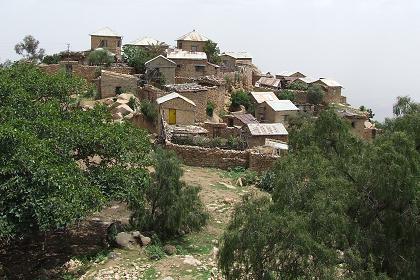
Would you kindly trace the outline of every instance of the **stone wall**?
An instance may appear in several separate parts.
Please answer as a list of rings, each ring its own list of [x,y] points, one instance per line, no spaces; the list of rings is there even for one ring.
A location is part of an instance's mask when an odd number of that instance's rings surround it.
[[[218,73],[218,67],[208,63],[207,59],[170,59],[174,61],[177,65],[175,72],[175,80],[177,84],[184,78],[197,78],[206,76],[217,75]]]
[[[215,123],[205,122],[203,126],[208,132],[208,135],[210,138],[219,137],[227,139],[230,137],[240,137],[241,133],[241,129],[236,127],[228,127],[226,123]]]
[[[241,166],[259,172],[268,171],[279,157],[266,154],[262,154],[249,150],[244,151],[226,150],[215,148],[206,148],[194,146],[180,145],[167,142],[166,145],[166,149],[174,151],[184,164],[191,166],[208,167],[224,169],[235,168],[233,167]]]
[[[134,75],[121,74],[109,71],[104,71],[104,69],[101,73],[100,88],[100,92],[101,98],[105,98],[109,97],[116,96],[118,88],[120,92],[129,92],[136,93],[137,89],[137,79]]]
[[[195,51],[198,52],[204,52],[204,47],[206,42],[196,41],[183,41],[179,40],[181,41],[177,41],[177,48],[180,49],[187,51],[193,51],[192,46],[196,46],[197,48]]]

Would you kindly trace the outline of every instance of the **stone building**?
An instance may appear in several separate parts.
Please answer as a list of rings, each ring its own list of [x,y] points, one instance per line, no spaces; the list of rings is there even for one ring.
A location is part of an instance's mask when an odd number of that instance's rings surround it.
[[[304,78],[307,76],[299,72],[288,71],[284,71],[274,76],[278,79],[287,78],[285,79],[292,78]]]
[[[321,78],[311,84],[316,84],[320,85],[323,89],[324,91],[324,95],[323,102],[327,104],[334,103],[339,103],[346,104],[346,97],[342,96],[342,90],[343,86],[334,80]]]
[[[167,58],[176,63],[176,77],[181,79],[184,78],[196,78],[206,76],[217,75],[219,71],[219,66],[208,62],[206,53],[202,52],[193,52],[176,49],[168,51]]]
[[[336,113],[343,118],[350,124],[351,128],[350,130],[352,134],[361,138],[365,140],[371,141],[371,140],[375,139],[378,132],[378,130],[369,120],[366,112],[362,112],[356,109],[349,107],[344,108],[337,108]]]
[[[276,95],[272,92],[251,92],[251,99],[253,103],[255,108],[255,112],[254,114],[258,121],[264,120],[265,118],[265,103],[266,101],[270,101],[279,100]]]
[[[163,76],[165,80],[165,84],[174,84],[175,82],[175,75],[177,64],[173,61],[161,55],[158,56],[150,60],[145,63],[146,70],[146,74],[157,70]]]
[[[220,55],[222,63],[222,66],[228,71],[235,71],[237,66],[242,65],[252,65],[252,57],[249,53],[245,52],[225,52]]]
[[[166,43],[155,39],[150,37],[144,37],[140,39],[138,39],[127,44],[124,45],[128,46],[132,46],[145,49],[149,49],[153,47],[158,47],[162,48],[162,51],[169,47]]]
[[[261,88],[265,88],[277,91],[280,90],[281,90],[282,87],[281,80],[276,78],[270,77],[262,77],[255,83],[255,87]]]
[[[209,39],[198,32],[194,30],[193,31],[186,34],[177,39],[177,48],[185,51],[196,52],[204,52],[204,48],[205,44]]]
[[[246,141],[249,148],[260,146],[264,146],[266,142],[266,139],[270,139],[277,140],[287,143],[288,141],[288,133],[286,129],[283,124],[279,123],[251,123],[243,128],[244,132],[243,131],[243,136]]]
[[[106,27],[90,34],[91,38],[91,50],[94,50],[100,48],[106,49],[112,53],[118,57],[116,58],[121,58],[121,52],[122,36],[117,33],[109,28],[107,27]]]
[[[161,119],[165,120],[168,124],[173,125],[193,125],[195,122],[195,118],[196,106],[194,102],[187,98],[175,92],[157,98],[156,103],[157,101],[158,106],[159,116],[158,120],[160,121]]]
[[[101,70],[101,76],[99,82],[100,86],[99,91],[101,98],[113,97],[120,94],[125,92],[129,92],[136,93],[138,84],[138,79],[136,76],[124,74],[121,74],[109,71]]]
[[[265,108],[264,117],[263,122],[274,123],[281,123],[286,126],[288,125],[288,121],[291,116],[295,116],[299,110],[290,100],[268,100],[263,103]]]

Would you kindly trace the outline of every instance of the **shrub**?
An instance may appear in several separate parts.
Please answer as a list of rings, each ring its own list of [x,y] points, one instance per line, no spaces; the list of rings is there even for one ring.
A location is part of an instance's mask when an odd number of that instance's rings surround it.
[[[240,107],[240,105],[242,105],[248,110],[251,106],[251,100],[250,96],[246,92],[242,90],[238,90],[238,91],[233,92],[231,96],[231,107],[234,109],[236,109]]]
[[[61,58],[62,57],[58,54],[54,54],[52,55],[48,55],[44,56],[43,60],[42,61],[43,63],[48,64],[58,64],[60,62]]]
[[[324,92],[321,86],[319,85],[311,85],[308,89],[308,102],[312,104],[317,105],[321,103],[323,99],[324,95]]]
[[[158,110],[156,105],[148,100],[142,100],[140,104],[140,109],[143,114],[150,122],[154,122],[157,120],[158,116]]]
[[[207,102],[206,112],[209,117],[212,117],[213,115],[214,110],[215,106],[216,105],[212,102],[211,101]]]
[[[260,189],[270,193],[274,190],[275,174],[273,171],[267,171],[265,172],[264,172],[260,179],[259,183],[258,181],[258,186]]]
[[[98,49],[91,52],[88,57],[88,61],[90,65],[103,65],[108,66],[112,63],[114,62],[114,58],[107,50],[103,49]]]
[[[308,85],[305,83],[301,81],[297,81],[292,83],[288,86],[288,89],[295,90],[299,90],[303,91],[308,90]]]
[[[138,107],[138,103],[136,98],[132,97],[130,97],[128,104],[129,107],[134,111],[136,111]]]
[[[285,90],[281,91],[281,92],[277,94],[277,97],[281,100],[287,100],[294,101],[295,97],[295,95],[292,91],[288,90]]]
[[[203,204],[198,197],[199,189],[198,187],[187,186],[184,182],[180,180],[183,173],[179,161],[174,152],[158,149],[155,153],[155,172],[151,177],[151,182],[145,192],[145,200],[133,200],[128,204],[133,212],[131,221],[134,226],[142,230],[147,230],[155,232],[160,238],[169,238],[199,229],[206,224],[209,216],[206,212]]]

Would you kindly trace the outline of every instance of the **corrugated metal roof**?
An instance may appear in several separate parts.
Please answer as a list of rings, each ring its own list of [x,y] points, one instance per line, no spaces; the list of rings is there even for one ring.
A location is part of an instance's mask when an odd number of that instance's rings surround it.
[[[298,71],[292,72],[294,71],[284,71],[280,73],[277,76],[289,77],[297,74],[301,74],[305,76],[304,74]]]
[[[193,31],[186,34],[177,39],[177,41],[209,41],[209,39],[201,34],[195,30],[193,30]]]
[[[319,79],[319,80],[325,84],[330,87],[343,87],[343,86],[334,80],[330,79],[323,78]]]
[[[167,57],[170,59],[182,59],[201,60],[207,60],[207,56],[205,52],[191,52],[177,49],[169,52],[168,51]]]
[[[156,102],[158,103],[156,104],[161,104],[173,99],[178,98],[180,98],[194,106],[196,106],[196,104],[194,102],[187,98],[175,92],[174,92],[167,95],[157,98]]]
[[[288,150],[288,144],[283,142],[278,141],[271,139],[266,139],[265,142],[265,146],[274,147],[272,148],[283,150]]]
[[[237,113],[232,113],[231,115],[238,119],[243,123],[246,124],[255,123],[259,123],[256,118],[252,115],[251,114]]]
[[[260,123],[256,124],[247,124],[247,126],[251,134],[251,135],[258,136],[280,135],[288,135],[288,133],[286,129],[283,124],[279,123]]]
[[[96,36],[113,37],[120,37],[122,36],[108,27],[106,27],[90,34],[90,36]]]
[[[167,45],[163,42],[162,42],[150,37],[144,37],[140,39],[138,39],[132,42],[127,44],[127,45],[142,46],[147,46],[158,45],[162,44]]]
[[[314,78],[310,77],[307,77],[303,78],[298,78],[292,82],[299,81],[300,81],[306,84],[310,84],[315,82],[319,80],[319,79]]]
[[[266,101],[267,105],[271,107],[274,111],[278,112],[281,111],[298,111],[299,109],[289,100],[274,100],[270,101]]]
[[[262,77],[256,82],[256,86],[266,86],[280,88],[281,86],[281,80],[279,79],[268,77]]]
[[[262,103],[266,101],[278,100],[277,96],[272,92],[251,92],[251,94],[253,97],[257,102],[258,103]]]
[[[159,58],[161,58],[171,63],[172,64],[176,65],[176,63],[171,60],[167,58],[162,55],[160,55],[156,57],[151,59],[152,60],[150,60],[146,62],[145,61],[145,65],[149,64],[151,62]]]
[[[224,55],[232,57],[236,59],[252,59],[252,56],[247,52],[225,52],[220,55],[222,56]]]

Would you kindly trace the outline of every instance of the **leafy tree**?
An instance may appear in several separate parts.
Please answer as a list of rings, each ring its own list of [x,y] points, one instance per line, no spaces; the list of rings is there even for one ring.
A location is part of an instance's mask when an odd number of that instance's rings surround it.
[[[420,110],[420,105],[417,103],[413,102],[409,96],[399,96],[398,98],[397,96],[397,101],[394,105],[393,108],[393,112],[395,116],[400,116],[414,112]]]
[[[231,107],[235,109],[239,108],[241,104],[242,105],[248,110],[252,107],[252,103],[250,95],[246,93],[246,92],[242,90],[240,90],[233,92],[231,95]]]
[[[207,116],[212,117],[213,115],[214,110],[215,106],[215,104],[214,103],[210,101],[210,102],[207,103],[206,112]]]
[[[310,85],[308,89],[308,102],[312,104],[317,105],[321,103],[323,99],[324,95],[324,92],[321,86],[319,85]]]
[[[298,80],[299,81],[292,82],[288,87],[288,89],[295,90],[299,90],[304,91],[308,90],[308,86],[307,84],[303,82]]]
[[[128,64],[129,66],[134,67],[137,73],[144,73],[146,69],[145,66],[145,62],[161,54],[162,54],[162,48],[157,47],[152,49],[148,48],[150,49],[141,48],[134,46],[124,46],[123,49],[124,55],[124,59]]]
[[[23,41],[17,44],[16,44],[14,48],[16,53],[22,56],[26,60],[33,61],[31,62],[36,62],[41,61],[44,55],[45,51],[43,48],[39,48],[39,41],[35,39],[32,35],[28,35],[24,37]]]
[[[130,201],[129,205],[133,212],[131,220],[134,225],[143,230],[150,230],[155,232],[162,238],[167,238],[191,231],[198,230],[207,223],[208,216],[203,205],[198,196],[199,191],[198,187],[187,186],[181,179],[182,171],[179,161],[174,152],[158,149],[156,152],[156,157],[154,166],[155,172],[152,176],[149,184],[145,191],[145,199],[140,199],[136,198]]]
[[[293,137],[291,153],[276,164],[272,171],[273,184],[267,188],[272,194],[271,198],[264,196],[246,196],[242,205],[237,206],[232,219],[222,239],[219,265],[227,279],[418,279],[420,272],[419,266],[420,246],[416,240],[420,233],[419,187],[420,155],[416,150],[413,139],[403,132],[387,131],[373,143],[362,142],[352,136],[346,123],[331,111],[324,111],[316,121],[311,119],[294,128],[292,132],[301,135]]]
[[[112,63],[114,62],[114,58],[107,49],[98,49],[93,51],[88,55],[88,61],[90,65],[96,65],[100,66],[101,65],[108,66]]]
[[[287,100],[294,101],[295,97],[295,95],[292,91],[288,90],[285,90],[281,91],[278,95],[277,93],[277,97],[281,100]]]
[[[203,50],[204,48],[204,51],[207,55],[209,62],[216,64],[220,64],[221,62],[220,54],[220,50],[216,43],[210,40],[207,40],[205,44]]]
[[[61,60],[61,55],[59,54],[54,54],[52,55],[47,55],[43,57],[42,62],[46,64],[58,64]]]
[[[110,114],[105,106],[96,106],[93,110],[84,111],[72,105],[73,101],[69,96],[73,94],[83,94],[88,88],[86,82],[82,79],[68,76],[63,73],[49,76],[31,64],[18,63],[6,69],[0,69],[0,239],[4,240],[35,233],[43,233],[57,229],[62,229],[87,215],[92,211],[98,210],[103,204],[112,199],[126,199],[133,188],[140,189],[144,184],[148,176],[143,167],[148,163],[149,141],[146,133],[125,123],[113,124]]]
[[[368,114],[368,116],[369,120],[373,119],[373,118],[375,115],[372,110],[373,109],[367,108],[363,105],[359,107],[359,110],[363,112],[367,112]]]
[[[142,100],[140,105],[140,109],[142,113],[150,122],[154,122],[157,120],[158,116],[158,110],[155,104],[146,99]]]

